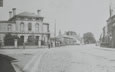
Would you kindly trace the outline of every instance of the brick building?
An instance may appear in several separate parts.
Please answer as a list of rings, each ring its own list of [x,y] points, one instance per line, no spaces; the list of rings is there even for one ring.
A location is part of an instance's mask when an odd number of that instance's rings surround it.
[[[40,10],[37,10],[37,14],[28,12],[24,12],[17,14],[16,13],[16,8],[13,8],[12,11],[9,12],[9,20],[5,21],[0,21],[0,41],[1,39],[4,44],[4,37],[6,33],[12,33],[10,34],[18,36],[23,43],[21,44],[25,43],[29,43],[28,40],[29,40],[33,37],[35,41],[35,45],[39,45],[39,46],[43,45],[47,45],[48,40],[50,35],[49,28],[49,24],[47,23],[43,23],[44,17],[43,18],[40,14]]]

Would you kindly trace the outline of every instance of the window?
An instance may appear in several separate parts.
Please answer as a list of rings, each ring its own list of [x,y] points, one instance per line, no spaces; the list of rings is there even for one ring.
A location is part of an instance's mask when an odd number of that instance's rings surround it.
[[[38,32],[39,32],[39,24],[37,22],[35,26],[35,31]]]
[[[32,29],[32,24],[30,22],[28,25],[28,31],[31,31]]]
[[[8,31],[12,31],[12,25],[10,24],[8,24]]]
[[[48,29],[47,25],[43,25],[43,32],[48,32],[48,30],[47,27]]]
[[[24,30],[24,24],[25,23],[21,22],[20,27],[20,31],[23,32]]]

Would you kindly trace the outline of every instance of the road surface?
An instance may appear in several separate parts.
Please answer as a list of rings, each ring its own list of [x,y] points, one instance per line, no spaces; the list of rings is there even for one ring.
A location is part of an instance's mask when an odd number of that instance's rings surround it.
[[[68,46],[53,48],[45,50],[45,49],[40,52],[39,49],[37,49],[33,51],[31,50],[25,52],[30,53],[32,54],[33,53],[35,54],[29,59],[28,63],[24,65],[23,70],[26,72],[115,72],[115,49],[109,48],[104,48],[98,47],[94,45],[76,45],[74,46]],[[24,54],[24,51],[23,52]]]

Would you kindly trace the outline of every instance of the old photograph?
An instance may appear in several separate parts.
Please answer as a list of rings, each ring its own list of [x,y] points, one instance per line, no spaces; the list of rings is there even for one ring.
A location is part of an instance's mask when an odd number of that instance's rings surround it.
[[[115,0],[0,0],[0,72],[115,72]]]

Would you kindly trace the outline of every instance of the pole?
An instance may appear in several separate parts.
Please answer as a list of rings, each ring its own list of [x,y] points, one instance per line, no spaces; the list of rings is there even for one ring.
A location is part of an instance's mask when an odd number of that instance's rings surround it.
[[[56,46],[56,19],[55,21],[54,32],[55,44],[55,48]]]
[[[110,0],[109,7],[110,19],[112,15],[112,8],[111,10],[112,1]]]

